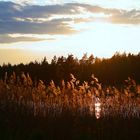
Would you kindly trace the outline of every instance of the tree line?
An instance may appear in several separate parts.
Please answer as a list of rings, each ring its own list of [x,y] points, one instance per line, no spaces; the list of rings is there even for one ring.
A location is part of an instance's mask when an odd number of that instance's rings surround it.
[[[23,63],[15,65],[7,64],[3,64],[0,68],[0,78],[3,79],[5,74],[5,72],[7,72],[9,77],[13,72],[20,76],[22,71],[26,74],[28,73],[33,80],[34,81],[42,80],[46,82],[46,84],[52,80],[56,81],[54,82],[59,85],[62,80],[68,81],[70,80],[70,76],[71,72],[78,80],[82,82],[85,81],[89,81],[92,74],[93,74],[97,77],[98,77],[99,81],[105,85],[121,85],[125,79],[129,77],[133,79],[138,83],[140,83],[140,53],[139,53],[135,55],[130,53],[128,54],[125,53],[121,54],[117,52],[110,58],[106,58],[100,59],[102,58],[94,57],[92,54],[89,56],[85,53],[81,59],[79,59],[71,54],[66,57],[63,56],[57,57],[55,55],[49,64],[46,57],[43,58],[41,62],[34,61],[27,64],[23,64]]]

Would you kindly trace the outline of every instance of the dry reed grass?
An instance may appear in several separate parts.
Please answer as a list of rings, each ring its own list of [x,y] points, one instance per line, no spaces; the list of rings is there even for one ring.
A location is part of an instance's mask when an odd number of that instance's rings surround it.
[[[19,110],[25,114],[23,115],[29,115],[45,117],[57,117],[68,111],[73,115],[83,116],[86,115],[92,116],[97,118],[101,117],[102,118],[109,118],[113,117],[124,118],[140,118],[140,85],[137,85],[134,80],[128,78],[125,82],[123,88],[118,88],[110,86],[108,87],[102,87],[97,78],[93,75],[91,76],[92,80],[89,82],[84,82],[80,84],[80,81],[75,78],[73,74],[71,74],[71,80],[68,82],[62,81],[60,86],[55,85],[54,81],[52,80],[49,85],[45,85],[45,84],[41,79],[36,83],[30,78],[29,74],[22,73],[19,77],[13,71],[13,73],[9,78],[5,72],[5,78],[0,80],[0,109],[6,110],[10,110],[15,113],[19,111]],[[95,107],[100,104],[97,108]]]

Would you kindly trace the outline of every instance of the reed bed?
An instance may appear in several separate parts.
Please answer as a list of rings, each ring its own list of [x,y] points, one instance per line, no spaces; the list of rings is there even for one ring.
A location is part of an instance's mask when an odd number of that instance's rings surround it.
[[[33,116],[35,117],[38,116],[46,118],[49,117],[57,118],[67,112],[68,112],[73,116],[90,116],[97,119],[101,118],[105,118],[107,119],[115,117],[120,118],[125,118],[129,119],[134,118],[140,119],[140,85],[137,85],[133,79],[129,78],[124,81],[124,85],[118,88],[113,86],[106,86],[102,85],[94,75],[91,76],[91,81],[82,83],[78,80],[71,73],[71,80],[66,83],[63,79],[58,87],[53,80],[47,85],[41,80],[36,82],[31,79],[28,73],[26,74],[22,73],[22,74],[18,76],[13,72],[12,76],[7,76],[7,73],[5,73],[5,77],[0,80],[0,109],[14,113],[20,112],[21,114]]]

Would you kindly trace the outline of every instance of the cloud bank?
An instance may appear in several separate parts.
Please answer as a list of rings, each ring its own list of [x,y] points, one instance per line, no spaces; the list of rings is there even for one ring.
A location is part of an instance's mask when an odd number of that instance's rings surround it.
[[[10,43],[24,41],[40,41],[44,39],[42,39],[29,37],[18,37],[14,38],[8,35],[11,34],[36,34],[40,35],[44,34],[51,35],[65,35],[74,34],[78,32],[74,27],[74,24],[77,24],[81,22],[95,22],[96,20],[100,20],[109,22],[113,24],[129,24],[136,25],[140,24],[140,10],[136,9],[130,10],[129,11],[120,9],[103,8],[103,7],[91,5],[90,4],[74,3],[55,4],[53,5],[36,5],[26,4],[22,5],[17,3],[11,2],[7,2],[1,1],[0,4],[0,43]]]

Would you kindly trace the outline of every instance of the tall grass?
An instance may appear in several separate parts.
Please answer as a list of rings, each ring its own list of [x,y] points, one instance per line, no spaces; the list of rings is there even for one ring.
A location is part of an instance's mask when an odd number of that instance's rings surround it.
[[[0,109],[10,111],[14,113],[20,112],[21,114],[33,116],[35,117],[38,116],[46,118],[47,117],[51,117],[56,118],[68,112],[74,116],[89,116],[99,118],[106,118],[106,119],[114,117],[121,118],[140,118],[140,85],[137,85],[133,79],[129,78],[127,79],[124,84],[121,88],[117,88],[113,86],[106,87],[100,83],[97,78],[93,75],[90,77],[92,78],[90,82],[85,81],[82,83],[78,80],[71,73],[71,80],[67,82],[63,80],[61,81],[61,85],[57,86],[53,80],[47,85],[41,80],[37,81],[33,81],[28,74],[23,73],[19,76],[14,73],[8,77],[6,72],[4,78],[0,80]]]

